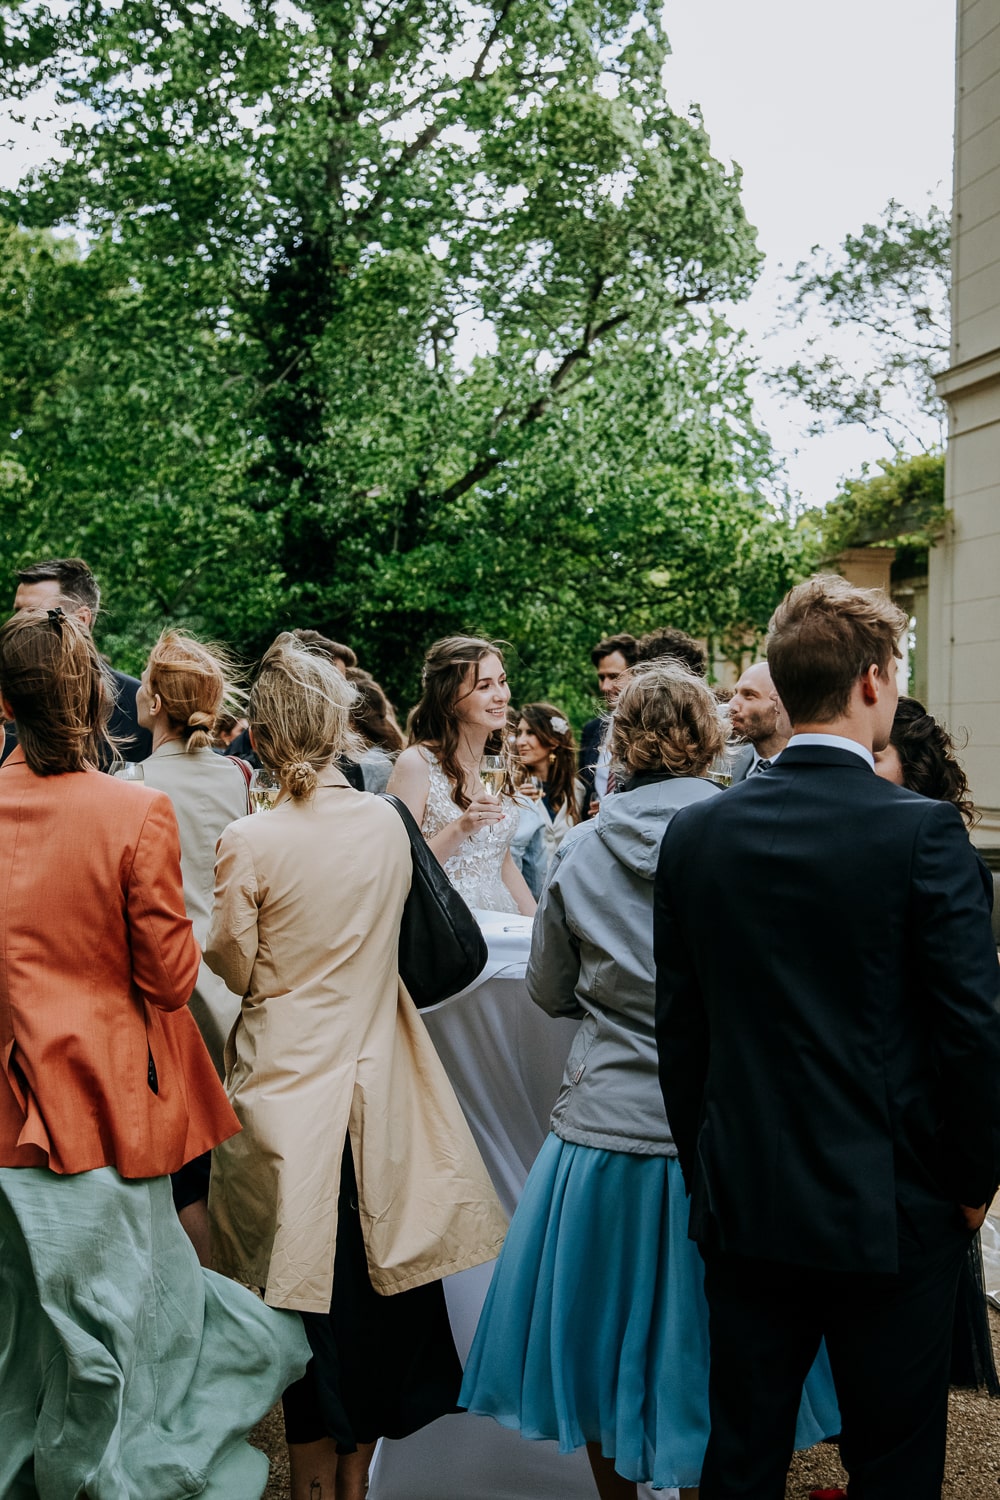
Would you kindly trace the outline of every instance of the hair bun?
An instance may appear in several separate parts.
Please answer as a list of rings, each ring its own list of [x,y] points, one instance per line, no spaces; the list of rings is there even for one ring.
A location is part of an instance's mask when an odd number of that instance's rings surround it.
[[[214,726],[215,716],[204,711],[194,711],[189,716],[187,722],[189,728],[193,729],[205,729],[209,730]]]
[[[309,796],[314,792],[318,780],[316,771],[310,762],[302,761],[283,767],[280,778],[285,788],[293,799],[301,799]]]

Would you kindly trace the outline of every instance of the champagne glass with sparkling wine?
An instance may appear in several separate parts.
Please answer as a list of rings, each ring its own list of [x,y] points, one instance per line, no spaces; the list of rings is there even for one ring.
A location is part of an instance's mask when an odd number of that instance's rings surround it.
[[[264,768],[254,769],[250,784],[250,801],[255,813],[267,812],[272,808],[280,792],[280,785],[275,775],[270,771]]]
[[[507,781],[508,771],[507,764],[503,756],[499,754],[485,754],[480,763],[480,777],[487,791],[498,797],[502,794]],[[488,837],[492,839],[496,838],[498,831],[496,825],[490,824],[487,830]]]

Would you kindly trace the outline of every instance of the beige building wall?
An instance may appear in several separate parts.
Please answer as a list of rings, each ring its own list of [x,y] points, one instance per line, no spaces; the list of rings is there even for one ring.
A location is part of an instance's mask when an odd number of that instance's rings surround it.
[[[951,363],[937,384],[950,409],[946,471],[946,499],[950,513],[946,536],[930,555],[928,610],[928,705],[960,739],[969,736],[962,756],[982,818],[975,841],[1000,853],[1000,4],[995,0],[958,0]]]

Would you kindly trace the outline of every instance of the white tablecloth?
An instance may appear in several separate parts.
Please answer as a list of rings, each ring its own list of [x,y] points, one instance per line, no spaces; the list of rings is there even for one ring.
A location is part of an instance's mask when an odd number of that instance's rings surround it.
[[[987,1296],[995,1308],[1000,1309],[1000,1194],[998,1194],[991,1205],[981,1232],[985,1279],[985,1285]]]
[[[489,947],[489,963],[477,982],[459,996],[422,1014],[447,1070],[505,1210],[512,1213],[544,1137],[577,1021],[550,1019],[531,1002],[523,982],[532,926],[529,918],[478,911]],[[554,1442],[527,1441],[485,1417],[447,1416],[402,1441],[380,1443],[372,1469],[368,1500],[596,1500],[596,1489],[584,1450],[561,1456]],[[445,1292],[459,1356],[466,1359],[492,1273],[492,1263],[445,1279]],[[654,1495],[640,1486],[639,1497]],[[656,1492],[664,1500],[672,1492]]]

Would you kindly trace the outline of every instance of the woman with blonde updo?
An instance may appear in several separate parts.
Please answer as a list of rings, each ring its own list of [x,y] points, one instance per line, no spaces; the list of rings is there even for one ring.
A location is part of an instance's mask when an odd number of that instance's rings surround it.
[[[216,901],[205,959],[244,1000],[230,1044],[227,1089],[243,1133],[214,1157],[211,1199],[214,1245],[221,1268],[263,1290],[265,1302],[301,1312],[314,1357],[306,1376],[284,1396],[292,1500],[363,1500],[372,1447],[380,1436],[400,1438],[455,1408],[461,1375],[439,1278],[497,1255],[504,1220],[451,1085],[397,972],[398,931],[413,869],[407,830],[388,800],[352,788],[334,761],[351,746],[350,715],[356,692],[328,658],[284,634],[268,650],[250,694],[248,716],[256,753],[281,784],[273,810],[234,822],[219,839]]]
[[[128,768],[129,779],[138,779],[166,793],[172,801],[180,832],[185,904],[199,944],[204,945],[213,903],[215,847],[223,828],[249,811],[248,780],[238,764],[212,750],[214,726],[232,689],[234,670],[226,655],[179,630],[165,630],[153,648],[141,677],[136,704],[139,724],[152,734],[152,754],[146,761]],[[224,1073],[223,1048],[239,1009],[239,997],[231,994],[203,964],[190,1006],[221,1077]]]
[[[249,811],[247,778],[237,762],[217,755],[212,748],[212,732],[230,689],[233,670],[225,654],[176,629],[162,632],[147,661],[135,699],[138,724],[152,735],[152,754],[118,774],[165,792],[172,802],[180,834],[185,906],[198,943],[205,945],[213,900],[215,847],[223,828]],[[224,1076],[224,1043],[239,1011],[240,1000],[202,962],[190,1006],[220,1077]],[[185,1165],[172,1179],[174,1206],[204,1265],[210,1264],[207,1206],[210,1159],[207,1155]]]
[[[534,1002],[554,1017],[584,1016],[570,1052],[547,1138],[532,1168],[498,1263],[468,1362],[461,1404],[533,1438],[557,1439],[563,1452],[585,1445],[601,1500],[635,1500],[637,1483],[696,1490],[708,1434],[708,1316],[699,1251],[687,1237],[689,1206],[659,1088],[654,1023],[653,884],[663,832],[678,809],[721,794],[706,776],[725,739],[708,685],[678,663],[665,661],[634,668],[614,707],[609,744],[624,790],[601,801],[598,816],[567,831],[540,902],[526,975]],[[840,1430],[828,1374],[821,1420],[807,1406],[800,1421],[800,1446]]]

